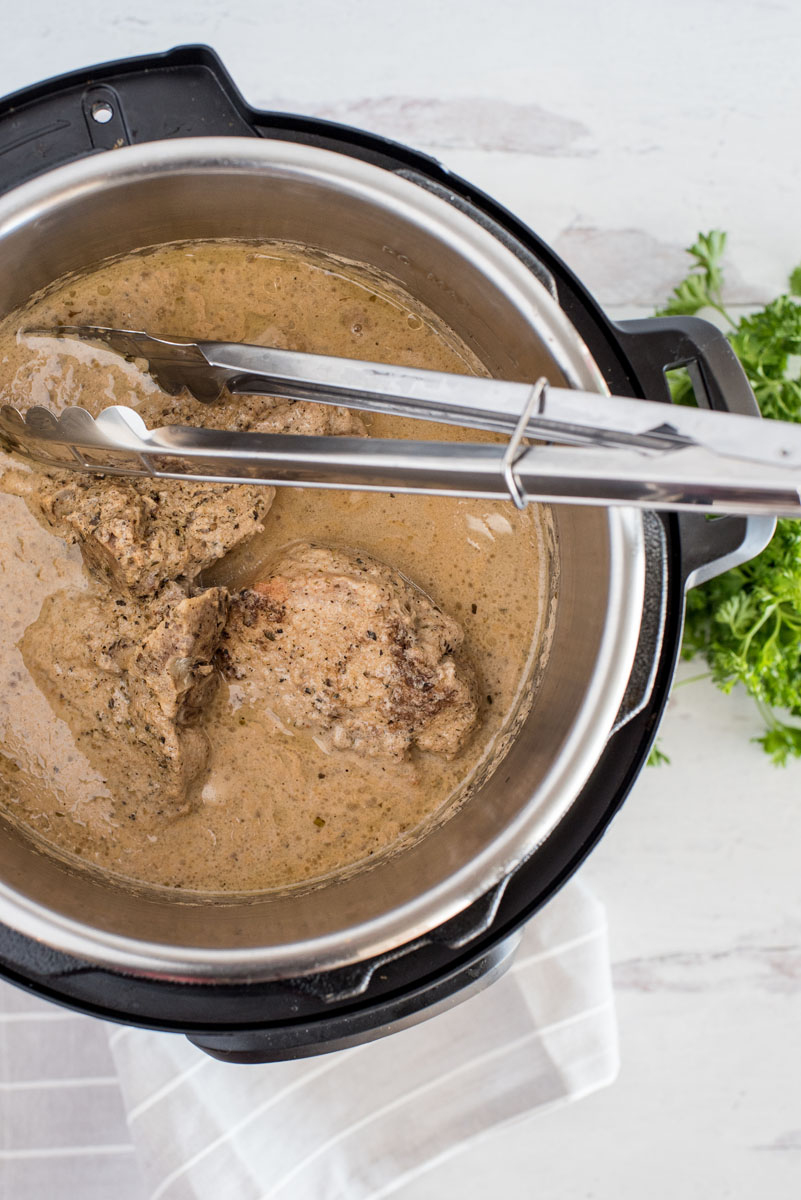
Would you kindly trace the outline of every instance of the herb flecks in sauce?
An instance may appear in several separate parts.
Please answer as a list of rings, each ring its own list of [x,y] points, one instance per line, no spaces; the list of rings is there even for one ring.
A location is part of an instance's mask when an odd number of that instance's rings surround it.
[[[267,707],[254,704],[237,681],[222,682],[201,721],[211,749],[194,811],[155,827],[121,801],[112,768],[98,773],[37,685],[18,647],[48,598],[66,592],[90,596],[94,591],[76,548],[40,526],[19,497],[0,493],[0,591],[5,617],[0,642],[0,803],[57,849],[133,879],[206,892],[256,890],[317,879],[403,843],[462,791],[492,752],[520,701],[544,618],[545,580],[543,517],[536,509],[520,514],[502,502],[288,489],[279,489],[268,513],[256,516],[263,528],[199,577],[200,585],[237,591],[258,581],[287,546],[299,541],[361,549],[413,579],[445,613],[458,616],[486,704],[481,705],[481,727],[454,761],[415,748],[398,761],[320,746],[310,730],[291,727]],[[68,281],[0,325],[0,401],[60,408],[77,402],[95,412],[115,402],[138,407],[150,424],[211,422],[194,400],[163,398],[147,375],[104,351],[16,336],[20,327],[86,323],[146,329],[155,333],[249,342],[454,371],[481,369],[455,337],[406,295],[350,266],[285,247],[208,243],[160,248],[103,265],[91,274]],[[371,435],[475,440],[476,433],[374,415],[365,423]],[[245,417],[252,401],[235,399]],[[131,769],[121,753],[118,772]]]

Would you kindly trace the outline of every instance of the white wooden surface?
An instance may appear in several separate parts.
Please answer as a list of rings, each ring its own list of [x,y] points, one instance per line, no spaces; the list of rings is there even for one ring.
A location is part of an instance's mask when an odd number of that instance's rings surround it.
[[[0,85],[3,92],[88,63],[204,40],[218,50],[249,102],[315,113],[375,129],[427,150],[507,204],[554,244],[614,314],[648,312],[685,268],[681,250],[700,230],[716,226],[730,231],[730,300],[746,304],[773,296],[801,255],[801,6],[765,0],[676,0],[658,5],[636,0],[538,2],[469,0],[359,0],[245,3],[240,0],[114,0],[78,7],[48,0],[23,5],[1,0]],[[777,772],[750,741],[757,719],[745,698],[724,698],[702,682],[676,692],[662,740],[673,766],[647,772],[585,871],[610,911],[624,1070],[615,1086],[579,1104],[525,1121],[438,1167],[404,1196],[424,1200],[449,1196],[611,1200],[672,1197],[788,1200],[801,1192],[801,763]]]

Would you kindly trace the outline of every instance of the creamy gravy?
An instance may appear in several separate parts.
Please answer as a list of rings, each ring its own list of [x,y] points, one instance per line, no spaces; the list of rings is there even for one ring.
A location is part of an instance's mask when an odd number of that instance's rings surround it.
[[[0,493],[0,601],[5,617],[0,638],[0,799],[6,811],[57,850],[135,880],[200,891],[253,891],[315,880],[405,843],[461,794],[498,747],[521,702],[544,624],[548,587],[549,520],[546,509],[517,512],[510,503],[280,488],[261,534],[209,570],[202,582],[236,589],[253,582],[282,546],[299,539],[360,548],[393,565],[417,583],[466,629],[465,648],[478,673],[482,698],[480,728],[453,762],[414,750],[402,764],[342,751],[325,753],[305,731],[287,728],[271,711],[248,704],[238,685],[222,683],[204,721],[212,745],[208,769],[196,810],[154,832],[139,830],[115,810],[113,778],[101,778],[76,747],[67,724],[57,717],[26,669],[18,644],[48,595],[64,589],[92,589],[78,551],[42,528],[19,498]],[[77,402],[95,412],[112,403],[144,406],[154,386],[148,376],[106,352],[18,335],[24,327],[83,323],[139,328],[158,333],[255,343],[461,372],[481,370],[453,335],[396,288],[350,266],[288,247],[225,242],[163,247],[103,265],[90,274],[66,281],[0,325],[0,402],[58,408]],[[477,440],[481,434],[378,416],[366,420],[371,435]],[[213,423],[207,410],[186,399],[186,423]]]

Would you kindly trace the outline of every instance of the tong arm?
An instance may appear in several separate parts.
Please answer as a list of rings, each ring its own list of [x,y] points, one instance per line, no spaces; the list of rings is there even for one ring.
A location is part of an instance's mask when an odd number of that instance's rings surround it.
[[[99,341],[129,358],[144,359],[157,382],[172,395],[186,388],[198,399],[208,403],[218,399],[222,391],[299,399],[492,431],[512,436],[536,388],[536,403],[522,436],[585,446],[630,448],[656,455],[698,445],[716,455],[801,469],[801,426],[751,417],[551,386],[506,381],[234,343],[152,337],[144,332],[80,326],[28,331],[28,336],[71,337]]]
[[[801,516],[798,468],[793,464],[739,460],[719,455],[702,446],[688,445],[656,456],[628,447],[534,445],[522,449],[509,463],[506,445],[341,437],[317,437],[219,431],[202,427],[171,426],[149,431],[136,411],[115,405],[94,419],[83,409],[68,409],[58,418],[46,409],[33,408],[23,416],[7,405],[0,409],[0,446],[52,467],[108,475],[133,475],[213,482],[235,482],[374,491],[387,491],[509,499],[508,472],[512,472],[517,497],[530,501],[625,505],[657,509]]]

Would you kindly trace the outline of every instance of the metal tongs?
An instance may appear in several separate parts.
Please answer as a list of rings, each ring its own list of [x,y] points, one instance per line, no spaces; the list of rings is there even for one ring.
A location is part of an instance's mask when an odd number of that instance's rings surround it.
[[[509,382],[237,344],[157,338],[141,332],[84,326],[26,331],[30,335],[97,341],[129,359],[142,360],[161,388],[174,395],[186,389],[198,400],[213,405],[224,391],[306,400],[499,432],[508,436],[504,444],[230,432],[195,426],[170,426],[150,431],[134,409],[114,405],[94,418],[84,409],[71,407],[58,416],[38,406],[22,414],[8,404],[0,409],[0,446],[51,467],[101,474],[512,499],[521,509],[530,500],[801,517],[801,425],[550,386],[544,378],[533,384]],[[547,444],[524,445],[528,437]]]

